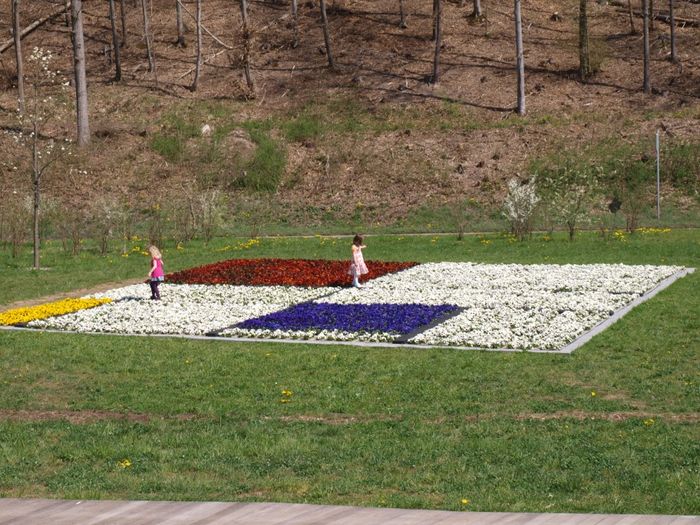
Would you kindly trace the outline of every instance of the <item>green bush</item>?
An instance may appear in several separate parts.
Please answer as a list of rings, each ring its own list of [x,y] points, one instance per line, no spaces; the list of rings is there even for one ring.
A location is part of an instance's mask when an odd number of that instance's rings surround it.
[[[199,136],[200,132],[197,126],[176,115],[173,115],[166,118],[160,131],[155,134],[151,142],[151,148],[170,162],[175,163],[181,162],[185,157],[185,146],[188,139]]]
[[[249,132],[252,140],[256,143],[257,147],[253,158],[245,165],[242,177],[239,180],[241,186],[250,190],[262,192],[272,192],[276,191],[286,167],[286,155],[283,148],[265,132],[257,128],[250,128]]]

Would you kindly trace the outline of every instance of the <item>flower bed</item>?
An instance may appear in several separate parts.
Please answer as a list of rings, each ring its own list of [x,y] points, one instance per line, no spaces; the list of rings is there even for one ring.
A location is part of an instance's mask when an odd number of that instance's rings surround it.
[[[14,326],[28,323],[32,321],[62,315],[81,310],[92,308],[110,302],[112,299],[104,298],[100,299],[90,298],[79,298],[77,299],[65,299],[36,306],[19,308],[10,310],[0,313],[0,325],[10,326]]]
[[[334,260],[280,259],[233,259],[169,274],[165,277],[168,282],[183,284],[218,284],[241,285],[275,285],[316,287],[345,286],[350,284],[351,280],[348,274],[349,262]],[[407,262],[392,262],[371,261],[367,263],[370,272],[362,278],[369,280],[414,266],[417,263]]]
[[[126,287],[95,295],[92,299],[113,301],[102,305],[69,313],[44,304],[45,318],[32,314],[27,326],[77,331],[141,334],[216,335],[232,337],[318,340],[394,342],[459,347],[559,350],[682,269],[669,266],[589,265],[539,265],[448,263],[372,265],[376,276],[365,288],[323,287],[319,283],[346,282],[347,263],[343,261],[272,260],[236,260],[182,272],[181,279],[224,280],[245,280],[255,285],[203,284],[173,284],[172,279],[162,286],[162,301],[151,301],[149,287],[143,284]],[[290,279],[304,286],[259,285]]]
[[[225,335],[284,338],[288,337],[305,339],[316,338],[333,340],[338,337],[346,341],[349,334],[354,334],[355,339],[392,341],[398,336],[407,334],[440,318],[457,310],[454,305],[386,304],[337,304],[321,302],[299,304],[277,312],[244,321],[233,328],[225,331]]]

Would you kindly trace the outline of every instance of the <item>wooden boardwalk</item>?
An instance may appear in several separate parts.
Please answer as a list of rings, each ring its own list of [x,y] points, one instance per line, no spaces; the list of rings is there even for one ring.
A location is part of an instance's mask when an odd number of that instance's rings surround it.
[[[34,499],[0,499],[0,525],[223,525],[453,525],[700,525],[700,516],[646,515],[502,513],[436,511],[273,503],[121,501],[89,501]]]

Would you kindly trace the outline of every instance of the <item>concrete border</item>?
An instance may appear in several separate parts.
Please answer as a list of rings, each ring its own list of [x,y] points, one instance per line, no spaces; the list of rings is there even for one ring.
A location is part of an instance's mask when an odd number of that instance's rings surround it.
[[[613,313],[611,316],[584,333],[572,342],[558,350],[505,348],[493,348],[441,345],[429,345],[400,342],[329,341],[312,339],[256,338],[230,337],[217,335],[155,334],[135,334],[104,332],[82,332],[66,330],[48,329],[38,329],[14,326],[0,326],[0,330],[68,334],[97,335],[104,335],[124,337],[151,337],[225,341],[241,343],[280,343],[322,345],[331,346],[349,346],[373,348],[401,348],[421,350],[426,349],[434,349],[468,351],[515,352],[550,354],[561,354],[568,355],[613,324],[638,305],[650,299],[679,279],[694,272],[696,268],[684,268],[658,283],[655,287]]]

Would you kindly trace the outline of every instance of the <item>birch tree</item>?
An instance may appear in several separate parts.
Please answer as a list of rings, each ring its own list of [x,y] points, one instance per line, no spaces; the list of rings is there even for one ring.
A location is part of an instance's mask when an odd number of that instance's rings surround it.
[[[650,58],[649,27],[649,0],[642,0],[643,22],[643,91],[646,95],[651,93],[651,87],[649,66]]]
[[[114,0],[109,0],[109,16],[111,28],[113,54],[115,62],[115,80],[120,81],[122,76],[121,67],[120,44],[116,27],[115,12],[115,7]]]
[[[141,0],[143,24],[144,30],[144,37],[146,46],[148,63],[149,67],[148,71],[155,73],[156,69],[154,55],[152,47],[152,37],[150,29],[150,24],[148,12],[147,0]]]
[[[589,54],[589,40],[588,29],[587,6],[587,0],[580,0],[579,5],[579,74],[581,81],[585,81],[589,77],[591,72]]]
[[[524,67],[523,45],[522,32],[521,0],[514,0],[515,39],[516,47],[516,59],[517,81],[517,112],[520,116],[525,114],[525,90]]]
[[[330,38],[328,22],[326,10],[326,5],[325,0],[320,0],[320,7],[323,30],[325,47],[329,68],[333,70],[335,69],[335,63],[333,57]]]
[[[88,144],[90,140],[90,130],[89,125],[85,51],[83,25],[82,0],[73,0],[71,6],[71,16],[72,30],[74,73],[76,100],[77,140],[78,145],[82,147]]]
[[[25,106],[24,83],[24,71],[21,42],[20,6],[20,0],[12,0],[12,27],[14,43],[16,63],[17,82],[18,94],[18,102],[20,112],[24,112]]]
[[[195,74],[191,90],[196,91],[198,84],[202,62],[202,34],[201,11],[202,11],[201,4],[201,0],[196,0],[196,14],[195,18],[196,30],[196,40],[197,38],[195,65]]]
[[[244,73],[248,89],[253,94],[255,90],[255,86],[250,67],[251,42],[252,36],[251,32],[247,6],[247,0],[240,0],[240,5],[243,24],[244,49],[243,60]]]

